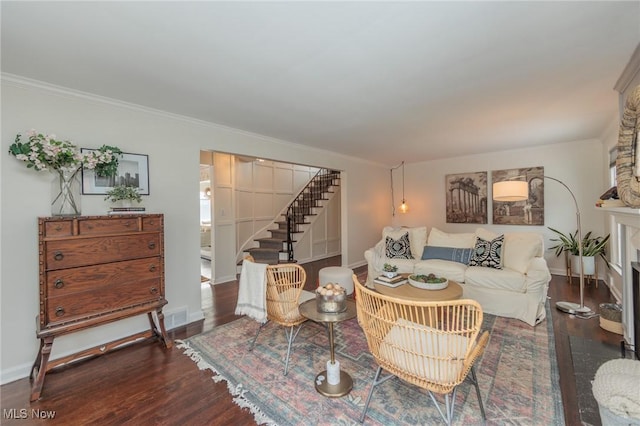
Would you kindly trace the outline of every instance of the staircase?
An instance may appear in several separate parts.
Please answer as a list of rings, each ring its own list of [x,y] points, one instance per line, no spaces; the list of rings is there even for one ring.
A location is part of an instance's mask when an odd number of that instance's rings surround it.
[[[304,233],[303,225],[310,224],[309,217],[317,214],[315,209],[322,208],[321,201],[329,199],[328,194],[332,193],[332,187],[339,185],[340,171],[321,169],[308,183],[291,203],[283,214],[283,220],[273,222],[278,228],[267,231],[272,235],[266,238],[259,238],[254,240],[259,246],[245,250],[259,263],[275,264],[295,262],[294,251],[295,236]]]

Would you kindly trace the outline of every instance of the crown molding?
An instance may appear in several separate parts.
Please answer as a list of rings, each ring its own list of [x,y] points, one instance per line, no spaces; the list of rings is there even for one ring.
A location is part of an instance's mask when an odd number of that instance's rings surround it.
[[[624,93],[627,89],[629,85],[634,79],[640,70],[640,43],[639,43],[633,53],[629,61],[623,71],[621,75],[614,86],[614,89],[620,93]]]
[[[135,111],[209,128],[216,129],[249,137],[295,149],[302,149],[318,153],[329,154],[349,160],[378,167],[386,168],[386,165],[339,153],[267,136],[215,123],[136,104],[87,92],[53,84],[9,73],[1,72],[0,79],[3,84],[25,89],[37,89],[64,97],[82,99],[92,102],[100,103],[116,107]],[[229,152],[230,154],[243,155],[256,155],[248,152]],[[314,167],[324,167],[319,165],[307,164]],[[272,159],[276,161],[282,160]]]

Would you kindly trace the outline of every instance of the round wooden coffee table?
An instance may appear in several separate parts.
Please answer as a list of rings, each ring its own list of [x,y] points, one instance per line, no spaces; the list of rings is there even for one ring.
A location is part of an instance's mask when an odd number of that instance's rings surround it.
[[[375,290],[382,294],[402,299],[422,301],[443,301],[460,299],[462,296],[462,288],[459,283],[449,280],[448,286],[444,289],[438,290],[427,290],[418,288],[413,286],[408,283],[395,287],[391,287],[373,282]]]

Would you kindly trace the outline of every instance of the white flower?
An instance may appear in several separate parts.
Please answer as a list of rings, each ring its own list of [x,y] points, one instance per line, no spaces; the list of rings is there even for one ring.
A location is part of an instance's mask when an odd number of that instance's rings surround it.
[[[42,171],[51,169],[56,170],[63,168],[72,168],[76,170],[84,165],[88,168],[95,169],[100,165],[100,173],[106,176],[112,175],[117,171],[118,157],[114,155],[114,151],[121,155],[119,148],[104,146],[88,155],[81,153],[76,145],[69,141],[56,140],[56,134],[45,135],[38,133],[34,128],[24,133],[28,137],[28,141],[21,142],[21,134],[17,135],[15,141],[10,147],[9,152],[19,160],[26,162],[28,167],[31,167],[38,171]]]

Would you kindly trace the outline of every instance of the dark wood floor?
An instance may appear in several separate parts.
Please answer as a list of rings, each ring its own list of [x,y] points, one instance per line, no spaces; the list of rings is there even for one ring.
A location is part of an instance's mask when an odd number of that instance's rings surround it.
[[[25,425],[43,423],[35,417],[55,413],[54,419],[46,422],[53,424],[77,424],[196,425],[251,425],[255,423],[249,411],[234,404],[224,382],[213,383],[210,371],[202,371],[176,347],[166,351],[156,341],[143,341],[90,360],[80,362],[51,372],[46,376],[41,399],[33,403],[29,403],[30,385],[27,378],[0,387],[2,415],[0,423]],[[577,393],[568,339],[570,335],[588,338],[596,344],[618,345],[622,337],[601,329],[597,318],[586,320],[578,319],[552,309],[552,314],[566,422],[569,426],[580,424],[577,405]],[[171,338],[181,339],[194,335],[235,319],[234,311],[237,295],[237,282],[231,282],[211,286],[211,302],[203,307],[206,311],[204,321],[171,331]],[[558,300],[578,301],[578,285],[570,286],[562,276],[553,276],[549,293],[552,303]],[[597,290],[593,284],[586,288],[584,303],[593,308],[610,298],[608,290],[602,283]],[[308,272],[307,289],[313,289],[319,268],[339,264],[339,257],[305,266]]]

